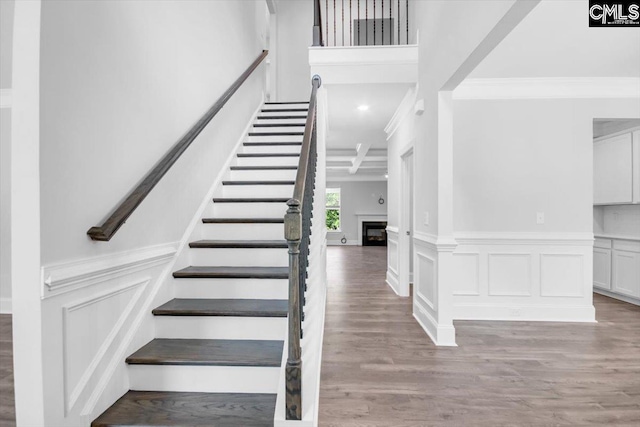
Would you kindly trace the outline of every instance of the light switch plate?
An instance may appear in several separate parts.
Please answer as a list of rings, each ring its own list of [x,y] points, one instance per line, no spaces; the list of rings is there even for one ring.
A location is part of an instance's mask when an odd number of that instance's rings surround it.
[[[545,223],[545,219],[544,212],[537,212],[536,218],[537,220],[537,224],[543,224]]]

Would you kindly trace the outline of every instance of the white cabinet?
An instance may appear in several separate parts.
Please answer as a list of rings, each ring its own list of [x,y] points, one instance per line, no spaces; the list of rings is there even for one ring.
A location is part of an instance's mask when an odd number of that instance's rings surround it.
[[[640,298],[640,242],[624,241],[613,240],[614,248],[612,252],[612,291],[625,295]]]
[[[640,241],[617,239],[607,239],[597,238],[594,245],[593,268],[593,284],[595,289],[605,290],[607,295],[614,296],[616,294],[640,300]]]
[[[611,256],[612,254],[610,249],[605,249],[594,247],[593,264],[594,265],[593,282],[594,287],[609,290],[611,289]]]
[[[594,141],[594,175],[594,204],[633,203],[633,152],[632,133],[630,132],[618,136],[601,138]]]

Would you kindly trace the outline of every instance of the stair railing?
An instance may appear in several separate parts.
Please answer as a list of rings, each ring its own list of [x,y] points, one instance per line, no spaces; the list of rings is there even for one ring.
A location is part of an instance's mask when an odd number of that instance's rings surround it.
[[[286,420],[300,420],[302,415],[302,376],[301,339],[303,335],[302,324],[304,317],[305,293],[307,285],[307,269],[309,265],[309,247],[311,235],[312,212],[317,160],[317,138],[316,117],[317,103],[316,98],[317,90],[321,85],[321,78],[316,74],[312,79],[312,88],[301,151],[293,195],[287,202],[288,209],[284,219],[284,232],[288,244],[289,262],[289,295],[288,318],[288,356],[286,366]]]
[[[268,54],[268,50],[263,50],[262,52],[234,83],[226,90],[216,102],[170,150],[126,197],[109,215],[100,226],[91,227],[87,233],[93,241],[109,241],[156,185],[208,124],[217,114],[233,95],[261,63]]]
[[[409,0],[314,0],[314,19],[313,46],[359,46],[382,45],[398,45],[409,44]]]

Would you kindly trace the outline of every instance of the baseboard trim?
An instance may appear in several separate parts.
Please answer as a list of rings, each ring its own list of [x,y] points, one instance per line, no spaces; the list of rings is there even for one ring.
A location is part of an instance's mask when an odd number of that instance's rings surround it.
[[[458,347],[455,341],[455,330],[454,326],[448,326],[438,325],[437,321],[427,312],[414,302],[413,316],[430,338],[436,346]]]
[[[399,283],[397,278],[392,271],[387,271],[386,277],[385,281],[388,285],[394,292],[397,296],[401,296],[399,292]]]
[[[0,298],[0,314],[12,314],[12,299],[10,298]]]
[[[593,305],[582,305],[578,306],[564,305],[520,305],[509,303],[503,304],[454,304],[453,311],[455,320],[477,320],[500,321],[529,321],[552,322],[565,322],[596,323],[595,316],[595,309]]]
[[[628,303],[635,305],[640,306],[640,299],[623,295],[613,292],[601,289],[598,289],[594,287],[593,292],[602,295]]]
[[[339,240],[327,240],[327,245],[330,246],[359,246],[358,241],[356,240],[349,240],[348,239],[346,243],[343,243]]]

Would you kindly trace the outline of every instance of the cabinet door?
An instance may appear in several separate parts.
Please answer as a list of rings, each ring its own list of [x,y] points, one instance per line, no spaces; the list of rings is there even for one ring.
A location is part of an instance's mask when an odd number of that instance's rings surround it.
[[[594,248],[593,263],[594,272],[593,273],[593,283],[594,287],[609,290],[611,290],[611,250],[609,249]]]
[[[640,299],[640,253],[613,249],[612,259],[613,261],[612,286],[612,290],[622,294],[635,297]]]
[[[631,203],[633,190],[632,185],[633,178],[632,167],[632,136],[630,132],[619,136],[604,139],[594,142],[594,204]]]

